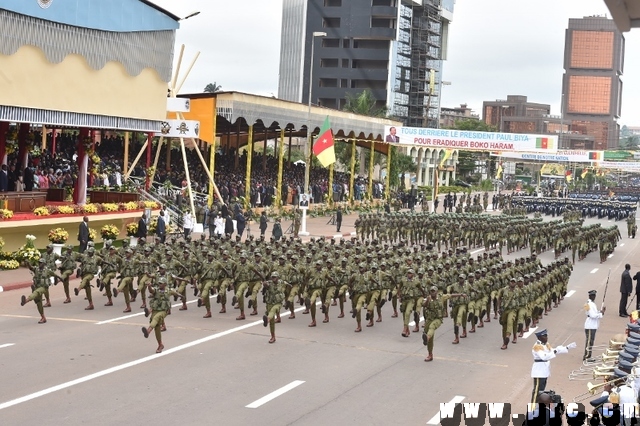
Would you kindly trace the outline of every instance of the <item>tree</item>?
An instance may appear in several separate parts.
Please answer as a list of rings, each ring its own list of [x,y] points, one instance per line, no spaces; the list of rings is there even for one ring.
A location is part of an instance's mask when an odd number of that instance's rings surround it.
[[[463,119],[461,120],[456,120],[453,125],[450,129],[462,130],[473,131],[497,132],[497,128],[486,123],[484,121],[471,119]]]
[[[636,135],[630,135],[621,139],[619,144],[619,148],[624,149],[638,149],[638,148],[640,144],[640,136]]]
[[[346,171],[350,171],[351,160],[352,154],[352,144],[350,140],[345,141],[337,140],[334,146],[337,161]],[[356,148],[355,163],[355,171],[359,170],[359,161],[358,148]]]
[[[346,95],[346,103],[342,110],[354,113],[374,117],[386,117],[388,110],[386,106],[380,108],[377,104],[377,101],[370,90],[366,89],[359,94],[355,95],[348,93]]]
[[[404,189],[405,175],[407,173],[413,173],[417,171],[417,166],[410,155],[402,154],[404,153],[398,153],[396,146],[390,146],[391,154],[391,168],[388,172],[390,173],[390,186],[395,187],[402,185],[402,189]],[[398,182],[398,176],[402,174],[401,182]]]
[[[204,91],[206,93],[216,93],[221,91],[222,90],[222,86],[221,85],[217,85],[216,82],[212,82],[214,83],[210,83],[205,86]]]

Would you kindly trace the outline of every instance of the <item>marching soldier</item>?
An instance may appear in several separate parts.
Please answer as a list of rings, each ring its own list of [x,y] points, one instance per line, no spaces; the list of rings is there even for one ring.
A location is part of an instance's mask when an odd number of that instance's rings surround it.
[[[276,341],[275,332],[275,323],[281,323],[280,311],[284,298],[286,283],[280,280],[280,274],[275,271],[271,273],[271,280],[263,283],[265,290],[266,313],[263,317],[263,324],[265,327],[269,324],[271,336],[269,343],[273,343]]]
[[[157,287],[154,287],[151,281],[147,284],[151,298],[150,302],[151,312],[145,308],[145,316],[151,315],[149,327],[142,327],[142,333],[146,339],[149,335],[154,330],[158,346],[156,353],[161,353],[164,348],[162,341],[162,333],[164,326],[164,321],[170,309],[170,295],[184,297],[173,290],[167,289],[167,281],[166,277],[161,277],[157,279]]]
[[[27,297],[23,295],[21,297],[21,306],[22,306],[31,301],[35,301],[39,314],[40,312],[41,318],[38,324],[43,324],[47,322],[44,312],[42,301],[42,297],[50,284],[50,279],[53,277],[56,281],[60,279],[51,269],[47,267],[47,260],[41,257],[38,262],[38,267],[32,270],[34,287],[32,294]]]
[[[66,298],[63,303],[67,304],[71,302],[69,290],[70,281],[70,277],[73,273],[77,266],[76,259],[76,255],[73,251],[73,246],[67,244],[63,257],[60,259],[61,263],[58,270],[61,272],[61,278],[63,285],[64,291]]]
[[[77,297],[81,289],[85,290],[86,297],[89,304],[84,310],[93,310],[94,306],[92,302],[91,286],[91,282],[96,274],[98,274],[99,269],[97,256],[95,256],[95,247],[89,247],[86,251],[81,260],[81,269],[80,267],[81,281],[80,286],[74,289],[74,293]]]
[[[435,332],[442,324],[442,315],[445,309],[446,302],[452,297],[462,297],[465,295],[454,293],[452,294],[442,295],[438,293],[438,287],[434,285],[430,287],[429,294],[424,301],[423,307],[425,326],[422,336],[423,344],[427,346],[428,354],[424,362],[429,362],[433,360],[433,341]]]
[[[118,288],[113,290],[113,296],[116,297],[121,291],[124,295],[126,307],[123,312],[127,313],[131,312],[130,300],[132,292],[134,299],[137,294],[137,290],[132,289],[133,284],[133,280],[136,276],[136,274],[133,259],[133,250],[128,247],[125,251],[125,258],[123,259],[120,271],[119,284]]]
[[[459,338],[467,338],[466,328],[467,302],[467,297],[462,295],[468,294],[467,287],[465,284],[466,275],[461,273],[458,277],[458,282],[447,287],[447,294],[460,294],[460,296],[455,296],[450,299],[449,302],[451,309],[450,313],[454,323],[454,333],[455,337],[452,343],[457,345],[459,342]],[[459,330],[462,325],[463,331],[461,335],[459,334]]]

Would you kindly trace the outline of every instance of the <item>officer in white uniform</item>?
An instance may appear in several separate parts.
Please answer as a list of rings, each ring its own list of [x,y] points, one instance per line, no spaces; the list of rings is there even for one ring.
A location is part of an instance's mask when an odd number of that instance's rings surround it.
[[[584,324],[586,338],[585,345],[585,350],[583,358],[583,362],[585,360],[592,362],[592,348],[594,344],[596,332],[599,326],[600,319],[602,318],[607,308],[603,306],[601,312],[597,307],[594,301],[596,297],[596,290],[592,290],[588,292],[588,301],[585,303],[584,308],[586,315],[585,326]]]
[[[532,349],[533,361],[531,372],[531,376],[533,379],[533,387],[531,403],[536,403],[537,399],[539,393],[545,390],[548,378],[550,374],[550,360],[555,358],[556,354],[568,353],[568,349],[576,348],[576,343],[571,343],[565,347],[560,345],[553,349],[547,341],[548,339],[547,330],[545,329],[535,333],[537,340]]]

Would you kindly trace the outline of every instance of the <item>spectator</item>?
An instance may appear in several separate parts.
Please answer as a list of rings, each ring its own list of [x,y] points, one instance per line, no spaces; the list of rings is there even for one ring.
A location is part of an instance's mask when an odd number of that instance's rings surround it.
[[[183,224],[184,236],[185,240],[190,240],[190,235],[192,231],[193,227],[193,216],[190,211],[186,211],[183,216]]]
[[[156,231],[156,236],[160,243],[164,244],[166,239],[166,224],[164,216],[164,212],[162,209],[159,214],[160,214],[160,216],[157,222]],[[146,224],[145,222],[145,226],[146,228]],[[140,224],[139,227],[140,229]]]

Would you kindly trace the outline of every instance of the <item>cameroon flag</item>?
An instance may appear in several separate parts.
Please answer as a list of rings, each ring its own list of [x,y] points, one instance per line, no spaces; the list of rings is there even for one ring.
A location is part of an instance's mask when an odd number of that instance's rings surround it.
[[[330,125],[328,116],[327,116],[320,130],[318,138],[313,146],[313,152],[322,166],[327,167],[336,162],[334,145],[334,141]]]

